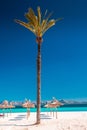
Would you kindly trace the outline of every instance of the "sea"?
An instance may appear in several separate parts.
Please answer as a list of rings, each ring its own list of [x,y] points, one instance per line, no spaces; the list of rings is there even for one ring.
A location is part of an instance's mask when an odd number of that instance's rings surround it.
[[[77,112],[82,111],[80,112],[87,111],[87,105],[85,106],[86,105],[82,106],[78,106],[80,107],[76,106],[78,107],[74,106],[67,106],[63,107],[65,106],[61,107],[56,108],[58,109],[53,108],[49,109],[51,108],[41,108],[41,112],[48,112],[52,111],[65,112],[75,112],[76,111]],[[12,108],[11,111],[13,113],[18,113],[27,112],[27,108]],[[8,112],[9,114],[10,110],[8,109],[0,109],[0,113]],[[36,112],[36,108],[30,108],[30,112]]]

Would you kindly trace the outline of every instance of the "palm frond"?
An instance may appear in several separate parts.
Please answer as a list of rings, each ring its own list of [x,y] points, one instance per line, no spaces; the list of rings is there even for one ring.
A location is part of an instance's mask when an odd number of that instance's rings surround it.
[[[49,14],[46,19],[47,22],[51,16],[52,16],[53,12],[49,13]]]
[[[35,30],[30,26],[32,25],[28,25],[30,24],[24,22],[20,20],[15,19],[15,22],[18,23],[28,29],[35,34]]]
[[[48,22],[43,30],[43,34],[50,28],[55,25],[55,20],[53,20],[55,19],[51,20]]]
[[[65,18],[59,18],[55,20],[57,22],[64,19]]]
[[[43,17],[45,20],[45,17],[47,14],[48,11],[47,8],[44,14],[44,17]]]
[[[30,23],[31,23],[33,27],[35,27],[35,23],[33,17],[32,17],[27,13],[26,12],[25,16],[29,22]]]
[[[44,19],[41,24],[42,31],[43,29],[44,31],[45,26],[47,22],[45,19]]]
[[[41,12],[40,7],[37,7],[38,17],[38,25],[40,25],[41,21]]]
[[[32,8],[29,8],[29,9],[28,13],[25,13],[25,16],[28,20],[29,21],[32,23],[35,28],[38,24],[38,21],[36,16]]]
[[[46,26],[48,21],[52,14],[52,11],[47,17],[46,19],[43,19],[41,26],[41,27],[43,31]]]

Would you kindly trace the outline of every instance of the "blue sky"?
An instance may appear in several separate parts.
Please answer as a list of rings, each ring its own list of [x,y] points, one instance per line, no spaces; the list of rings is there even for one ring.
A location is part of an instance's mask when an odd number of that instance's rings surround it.
[[[15,23],[13,19],[19,19],[23,21],[27,21],[26,20],[23,13],[27,12],[28,8],[31,7],[36,11],[37,6],[41,6],[41,8],[43,14],[47,8],[49,12],[54,11],[52,18],[56,18],[63,17],[64,19],[58,22],[55,26],[50,29],[46,33],[43,37],[42,50],[42,72],[41,79],[42,77],[41,86],[41,92],[42,100],[50,99],[54,96],[58,99],[83,99],[87,98],[87,9],[86,4],[87,6],[87,0],[51,0],[46,0],[42,1],[36,0],[7,0],[1,0],[0,3],[0,100],[8,99],[9,100],[23,100],[26,98],[33,100],[36,100],[36,90],[37,86],[36,75],[36,65],[37,49],[37,45],[35,41],[35,36],[29,31],[25,28]]]

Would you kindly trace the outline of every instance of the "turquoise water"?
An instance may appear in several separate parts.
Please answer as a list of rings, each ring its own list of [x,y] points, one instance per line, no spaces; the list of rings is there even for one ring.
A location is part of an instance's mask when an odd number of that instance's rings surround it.
[[[57,111],[61,112],[70,111],[87,111],[87,107],[60,107],[56,109],[58,110]],[[28,110],[25,108],[14,108],[10,110],[14,113],[22,112],[26,112]],[[51,110],[48,108],[41,108],[41,112],[46,112]],[[2,110],[4,109],[0,109],[0,113],[7,112],[9,113],[10,111],[8,109]],[[36,108],[31,108],[30,111],[32,112],[36,112]],[[54,111],[56,110],[54,109],[50,109]]]

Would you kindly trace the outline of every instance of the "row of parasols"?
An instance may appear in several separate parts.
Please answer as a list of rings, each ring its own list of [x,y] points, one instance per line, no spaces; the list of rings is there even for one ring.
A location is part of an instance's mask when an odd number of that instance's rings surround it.
[[[47,104],[43,107],[50,108],[50,112],[47,112],[47,114],[51,114],[49,115],[55,116],[55,115],[54,115],[56,111],[56,118],[57,118],[57,108],[62,105],[64,105],[57,100],[55,98],[54,100],[50,101],[52,102],[46,103]],[[0,109],[3,109],[3,118],[5,114],[6,109],[7,110],[9,110],[10,115],[11,113],[11,109],[16,107],[12,104],[14,103],[12,102],[9,103],[6,99],[5,101],[2,102],[4,103],[0,104]],[[26,100],[22,105],[22,107],[27,108],[27,120],[29,118],[30,114],[30,108],[34,108],[35,106],[36,105],[28,100]],[[7,115],[8,117],[8,113],[7,111]]]

